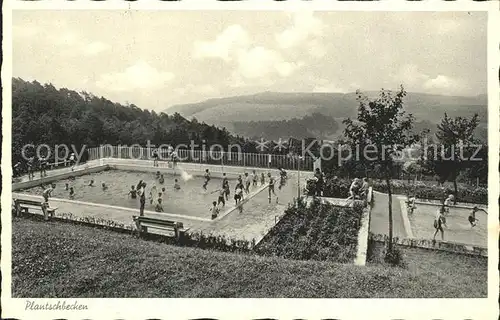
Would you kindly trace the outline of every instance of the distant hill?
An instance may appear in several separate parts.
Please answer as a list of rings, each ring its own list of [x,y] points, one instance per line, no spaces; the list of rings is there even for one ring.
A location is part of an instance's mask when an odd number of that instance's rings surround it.
[[[166,109],[164,113],[171,114],[177,112],[188,119],[195,118],[199,121],[225,127],[232,132],[249,136],[258,136],[262,132],[258,129],[254,132],[248,130],[248,126],[243,126],[242,123],[249,122],[290,120],[295,118],[300,119],[307,115],[317,113],[332,117],[340,124],[347,117],[356,117],[358,104],[355,93],[288,93],[264,92],[259,94],[212,99],[197,103],[175,105]],[[475,112],[479,114],[481,125],[479,130],[485,130],[487,122],[487,95],[483,94],[472,97],[436,95],[409,92],[405,100],[405,107],[406,111],[413,114],[418,122],[416,126],[420,128],[428,127],[432,130],[446,112],[451,116],[471,117]],[[366,96],[375,97],[379,92],[363,92]],[[337,134],[343,129],[342,125],[339,126]]]

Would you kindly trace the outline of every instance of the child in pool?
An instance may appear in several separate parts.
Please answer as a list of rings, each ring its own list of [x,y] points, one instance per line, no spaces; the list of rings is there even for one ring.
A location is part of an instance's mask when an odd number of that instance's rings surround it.
[[[271,173],[268,173],[269,182],[268,191],[269,195],[269,199],[271,199],[271,193],[276,196],[274,186],[275,188],[275,182],[274,177],[271,176]]]
[[[178,184],[178,179],[175,179],[174,182],[174,189],[176,190],[180,190],[181,188],[179,182]]]
[[[162,184],[164,183],[165,179],[164,180],[164,176],[165,175],[161,174],[159,179],[159,183]]]
[[[108,188],[106,184],[105,183],[104,181],[102,184],[102,187],[103,191],[107,190]]]
[[[211,214],[211,218],[213,219],[217,218],[218,215],[220,211],[220,209],[219,209],[216,201],[213,201],[212,203],[212,207],[210,209]]]
[[[441,234],[441,239],[444,240],[444,232],[443,225],[446,226],[446,220],[444,215],[445,211],[445,206],[441,206],[437,211],[434,221],[434,228],[436,229],[433,238],[433,240],[435,240],[437,233],[440,232]]]
[[[160,175],[160,171],[157,171],[156,174],[156,179],[159,179],[161,174]]]
[[[74,189],[75,188],[71,187],[69,189],[69,195],[70,199],[73,199],[75,195]]]
[[[163,212],[164,210],[162,204],[162,199],[160,198],[155,206],[155,211],[158,212]]]
[[[134,184],[133,186],[132,184],[131,189],[128,194],[132,199],[136,199],[137,197],[137,189],[136,191]]]
[[[225,183],[224,183],[222,188],[223,188],[225,192],[224,192],[226,200],[227,202],[229,199],[230,193],[230,189],[228,180],[226,179]]]
[[[69,190],[69,184],[67,183],[65,183],[65,189],[66,191]]]
[[[221,202],[224,207],[225,205],[225,200],[226,190],[223,188],[222,188],[211,192],[211,194],[218,192],[219,194],[217,202],[217,204],[218,206]]]
[[[247,172],[245,174],[245,192],[248,194],[250,191],[249,190],[251,183],[251,178]]]
[[[42,195],[45,203],[48,203],[48,198],[52,196],[52,193],[55,188],[56,185],[55,184],[51,184],[51,186],[43,191]]]
[[[224,187],[225,184],[228,183],[228,180],[226,176],[226,173],[223,173],[222,186]]]
[[[94,186],[94,181],[95,180],[91,179],[88,186]]]
[[[234,201],[235,199],[235,204],[237,205],[241,202],[243,193],[243,189],[239,187],[241,185],[239,184],[238,184],[235,190]]]
[[[205,170],[204,178],[205,180],[203,185],[202,186],[203,189],[206,190],[207,190],[207,186],[209,181],[210,181],[210,173],[208,169]]]

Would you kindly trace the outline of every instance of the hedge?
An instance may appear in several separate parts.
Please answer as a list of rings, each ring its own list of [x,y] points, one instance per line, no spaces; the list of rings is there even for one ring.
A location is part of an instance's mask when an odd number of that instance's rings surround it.
[[[326,260],[345,263],[351,263],[356,256],[357,248],[357,240],[363,209],[363,205],[357,205],[353,208],[337,207],[327,203],[321,203],[319,199],[315,199],[309,206],[300,200],[296,206],[287,208],[284,216],[277,225],[273,227],[270,231],[254,249],[259,254],[301,260]]]

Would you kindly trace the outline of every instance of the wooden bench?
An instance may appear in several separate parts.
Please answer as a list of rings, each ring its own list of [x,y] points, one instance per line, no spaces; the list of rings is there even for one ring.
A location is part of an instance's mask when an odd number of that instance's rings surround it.
[[[15,199],[14,200],[14,205],[16,213],[18,216],[23,213],[28,213],[30,208],[31,209],[40,210],[44,214],[45,220],[49,220],[49,214],[52,218],[55,214],[56,209],[57,211],[57,207],[50,207],[45,203],[37,200]]]
[[[184,228],[183,223],[160,219],[142,216],[133,216],[133,219],[140,234],[148,233],[149,228],[172,232],[173,230],[175,238],[179,239],[185,232],[189,230],[189,228]]]

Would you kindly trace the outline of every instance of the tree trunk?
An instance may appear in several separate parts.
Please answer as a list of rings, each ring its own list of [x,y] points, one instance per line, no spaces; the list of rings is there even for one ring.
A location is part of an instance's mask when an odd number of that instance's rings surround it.
[[[453,181],[454,191],[454,196],[455,194],[454,201],[454,205],[456,205],[458,196],[457,186],[456,177]]]
[[[388,251],[392,251],[393,228],[392,208],[392,193],[390,179],[389,177],[386,177],[386,181],[388,189],[388,199],[389,227],[389,238]]]

